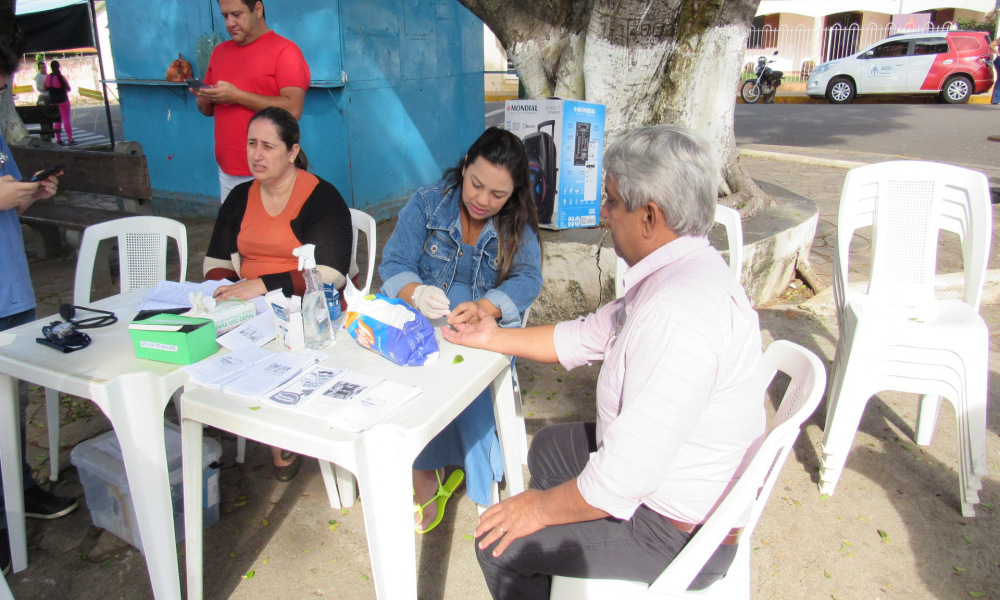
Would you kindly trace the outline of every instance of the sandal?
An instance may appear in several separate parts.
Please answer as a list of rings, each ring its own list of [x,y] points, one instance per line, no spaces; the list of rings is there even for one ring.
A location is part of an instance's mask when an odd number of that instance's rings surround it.
[[[286,450],[282,450],[281,455],[282,460],[288,460],[295,456],[295,460],[290,464],[283,466],[274,466],[274,471],[275,477],[278,481],[285,482],[291,481],[297,474],[302,464],[303,460],[301,455],[297,455]]]
[[[464,472],[460,469],[456,469],[442,485],[441,480],[440,472],[435,471],[439,485],[436,495],[423,505],[414,504],[414,512],[418,513],[422,522],[423,516],[423,510],[432,503],[435,503],[437,508],[437,515],[433,522],[428,525],[426,529],[420,529],[419,523],[414,526],[417,533],[424,534],[434,529],[443,519],[446,506],[448,500],[452,495],[456,488],[460,485],[464,478]]]

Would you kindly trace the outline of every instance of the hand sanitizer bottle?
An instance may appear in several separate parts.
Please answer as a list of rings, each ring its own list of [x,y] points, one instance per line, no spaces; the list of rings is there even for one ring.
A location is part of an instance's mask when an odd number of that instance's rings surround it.
[[[316,266],[314,254],[315,248],[314,244],[307,244],[293,250],[293,254],[299,258],[298,269],[302,271],[306,286],[306,290],[302,300],[302,313],[305,343],[307,348],[318,350],[326,347],[333,343],[333,335],[332,326],[324,294],[322,278]]]

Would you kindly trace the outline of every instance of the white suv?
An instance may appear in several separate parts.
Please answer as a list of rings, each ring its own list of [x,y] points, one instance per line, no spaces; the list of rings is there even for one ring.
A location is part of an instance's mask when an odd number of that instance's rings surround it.
[[[994,72],[988,47],[989,39],[987,33],[972,31],[942,31],[894,35],[853,55],[819,65],[810,74],[806,93],[813,98],[826,98],[830,103],[850,103],[856,95],[873,94],[939,94],[942,101],[949,103],[965,103],[971,95],[986,92],[994,84]]]

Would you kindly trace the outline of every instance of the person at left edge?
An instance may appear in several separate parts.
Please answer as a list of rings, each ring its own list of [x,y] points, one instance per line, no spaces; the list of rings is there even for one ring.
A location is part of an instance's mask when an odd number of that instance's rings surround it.
[[[244,279],[236,284],[221,286],[214,292],[217,300],[236,298],[247,300],[280,288],[285,296],[304,296],[305,282],[292,250],[304,244],[314,244],[318,268],[325,284],[333,284],[338,290],[344,287],[351,265],[353,227],[349,208],[335,186],[306,171],[309,163],[299,144],[299,127],[295,119],[285,109],[270,107],[259,112],[252,118],[247,135],[245,158],[254,174],[254,180],[235,186],[220,210],[203,264],[205,280]],[[300,457],[278,448],[272,448],[276,479],[287,482],[297,473],[302,461]]]
[[[292,42],[269,29],[265,19],[264,3],[260,0],[217,0],[231,40],[223,42],[214,49],[203,80],[207,87],[190,90],[196,96],[198,109],[202,114],[214,118],[215,156],[219,166],[220,198],[224,203],[234,185],[253,179],[246,160],[247,129],[251,118],[256,112],[268,107],[284,108],[297,120],[301,117],[305,96],[310,80],[309,68],[299,48]]]
[[[36,304],[18,216],[36,200],[50,197],[55,194],[58,184],[57,173],[38,183],[21,182],[22,177],[12,157],[10,148],[0,132],[0,331],[19,326],[36,320]],[[25,516],[42,519],[52,519],[67,515],[79,506],[79,499],[56,496],[41,488],[31,474],[31,467],[26,461],[26,410],[28,403],[28,391],[26,382],[19,382],[19,391],[22,472]],[[4,41],[0,39],[0,95],[7,95],[10,80],[18,65],[18,59]],[[3,498],[3,489],[0,485],[0,570],[5,575],[9,572],[11,560]]]

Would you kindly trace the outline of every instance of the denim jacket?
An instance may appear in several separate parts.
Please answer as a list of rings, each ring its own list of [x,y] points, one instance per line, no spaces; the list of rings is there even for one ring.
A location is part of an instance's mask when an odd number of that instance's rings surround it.
[[[437,286],[447,293],[457,271],[456,255],[461,245],[460,191],[453,189],[444,194],[444,180],[419,188],[400,212],[395,230],[384,248],[379,273],[383,281],[382,294],[396,298],[401,289],[411,283]],[[540,246],[535,232],[526,227],[512,270],[503,284],[496,285],[499,273],[498,240],[493,217],[483,227],[475,246],[475,275],[473,285],[473,298],[477,301],[484,298],[501,310],[500,327],[520,327],[521,316],[536,299],[542,287]]]

